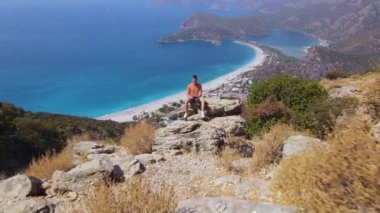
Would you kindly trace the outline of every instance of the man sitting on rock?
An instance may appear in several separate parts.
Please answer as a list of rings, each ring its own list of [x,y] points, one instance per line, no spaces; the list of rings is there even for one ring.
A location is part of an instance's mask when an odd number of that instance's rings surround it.
[[[201,114],[202,118],[205,118],[205,101],[203,96],[202,85],[198,83],[198,77],[195,75],[193,75],[192,78],[192,83],[189,84],[187,88],[187,99],[185,103],[185,113],[184,117],[185,121],[188,117],[189,115],[189,104],[194,104],[194,103],[198,105],[199,103],[201,106]]]

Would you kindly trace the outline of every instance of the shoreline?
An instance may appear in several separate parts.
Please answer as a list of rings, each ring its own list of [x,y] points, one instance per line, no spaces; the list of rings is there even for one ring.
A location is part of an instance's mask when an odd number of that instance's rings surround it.
[[[162,107],[164,104],[168,104],[173,102],[177,102],[184,99],[186,95],[185,91],[184,91],[158,100],[135,107],[121,111],[101,116],[96,119],[101,120],[110,120],[118,122],[124,122],[133,121],[133,117],[140,114],[145,113],[150,113],[155,111]],[[203,84],[203,89],[205,94],[207,94],[209,90],[213,90],[239,76],[241,74],[253,70],[254,68],[263,64],[267,57],[264,51],[260,48],[253,42],[243,41],[234,41],[238,44],[247,46],[255,50],[256,53],[254,58],[247,64],[242,67],[237,69],[233,71]]]

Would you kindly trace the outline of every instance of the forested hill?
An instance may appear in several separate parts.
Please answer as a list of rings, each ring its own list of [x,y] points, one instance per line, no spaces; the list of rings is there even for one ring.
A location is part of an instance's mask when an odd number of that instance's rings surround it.
[[[60,151],[66,144],[67,139],[73,136],[86,134],[90,139],[119,139],[128,125],[127,123],[118,123],[110,121],[100,121],[92,119],[44,113],[32,113],[10,104],[0,102],[0,173],[10,174],[19,170],[26,166],[32,158],[48,152],[56,151]]]

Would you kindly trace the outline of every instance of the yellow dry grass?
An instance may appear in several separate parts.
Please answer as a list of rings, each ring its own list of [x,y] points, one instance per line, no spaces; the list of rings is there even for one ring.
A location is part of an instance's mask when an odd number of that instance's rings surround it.
[[[28,168],[26,169],[25,174],[29,176],[37,177],[42,179],[51,177],[55,170],[66,171],[73,167],[73,161],[72,144],[68,144],[60,153],[48,152],[50,153],[45,154],[38,158],[33,159]]]
[[[358,115],[345,121],[345,125],[340,126],[336,131],[335,135],[330,137],[326,146],[316,146],[308,152],[300,154],[283,161],[273,182],[272,186],[273,190],[277,196],[277,201],[282,204],[299,206],[305,208],[311,212],[358,212],[359,210],[363,212],[380,212],[380,145],[376,143],[369,133],[369,124]]]
[[[362,74],[355,75],[348,78],[344,78],[335,80],[322,79],[321,84],[329,91],[335,88],[338,88],[344,86],[352,86],[361,90],[362,94],[358,96],[360,102],[362,103],[366,103],[370,101],[369,99],[373,99],[377,100],[378,103],[380,103],[380,72],[375,70],[375,71]]]
[[[151,184],[140,178],[133,178],[127,182],[125,186],[115,185],[104,182],[97,186],[92,194],[90,194],[85,203],[88,210],[92,213],[132,213],[136,212],[151,213],[162,213],[173,212],[177,204],[177,198],[173,188],[169,186],[161,186],[159,190],[151,190]]]
[[[295,135],[297,133],[292,126],[284,124],[278,124],[270,129],[270,130],[261,137],[255,137],[253,140],[253,145],[255,150],[255,154],[254,154],[252,159],[251,168],[253,172],[257,171],[270,165],[279,163],[282,157],[282,152],[283,142],[291,136]],[[308,133],[303,133],[303,135],[308,135]]]
[[[239,153],[238,150],[229,147],[225,147],[224,149],[219,152],[216,159],[218,160],[216,161],[218,166],[224,168],[229,174],[230,172],[237,173],[241,173],[242,171],[238,168],[233,165],[234,161],[238,160],[241,158]]]
[[[150,124],[145,122],[142,122],[137,124],[126,129],[124,136],[122,137],[120,141],[120,145],[127,147],[128,151],[132,154],[136,155],[137,154],[149,153],[152,152],[152,149],[154,141],[155,128],[154,126]]]
[[[88,141],[93,141],[90,135],[88,134],[79,134],[81,135],[77,135],[71,136],[68,140],[67,139],[68,143],[74,144],[79,142]]]

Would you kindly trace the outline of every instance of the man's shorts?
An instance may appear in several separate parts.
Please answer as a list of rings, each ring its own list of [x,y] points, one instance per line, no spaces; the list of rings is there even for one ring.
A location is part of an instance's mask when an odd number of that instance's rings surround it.
[[[191,99],[190,103],[193,104],[201,104],[200,98],[196,97],[195,97]]]

